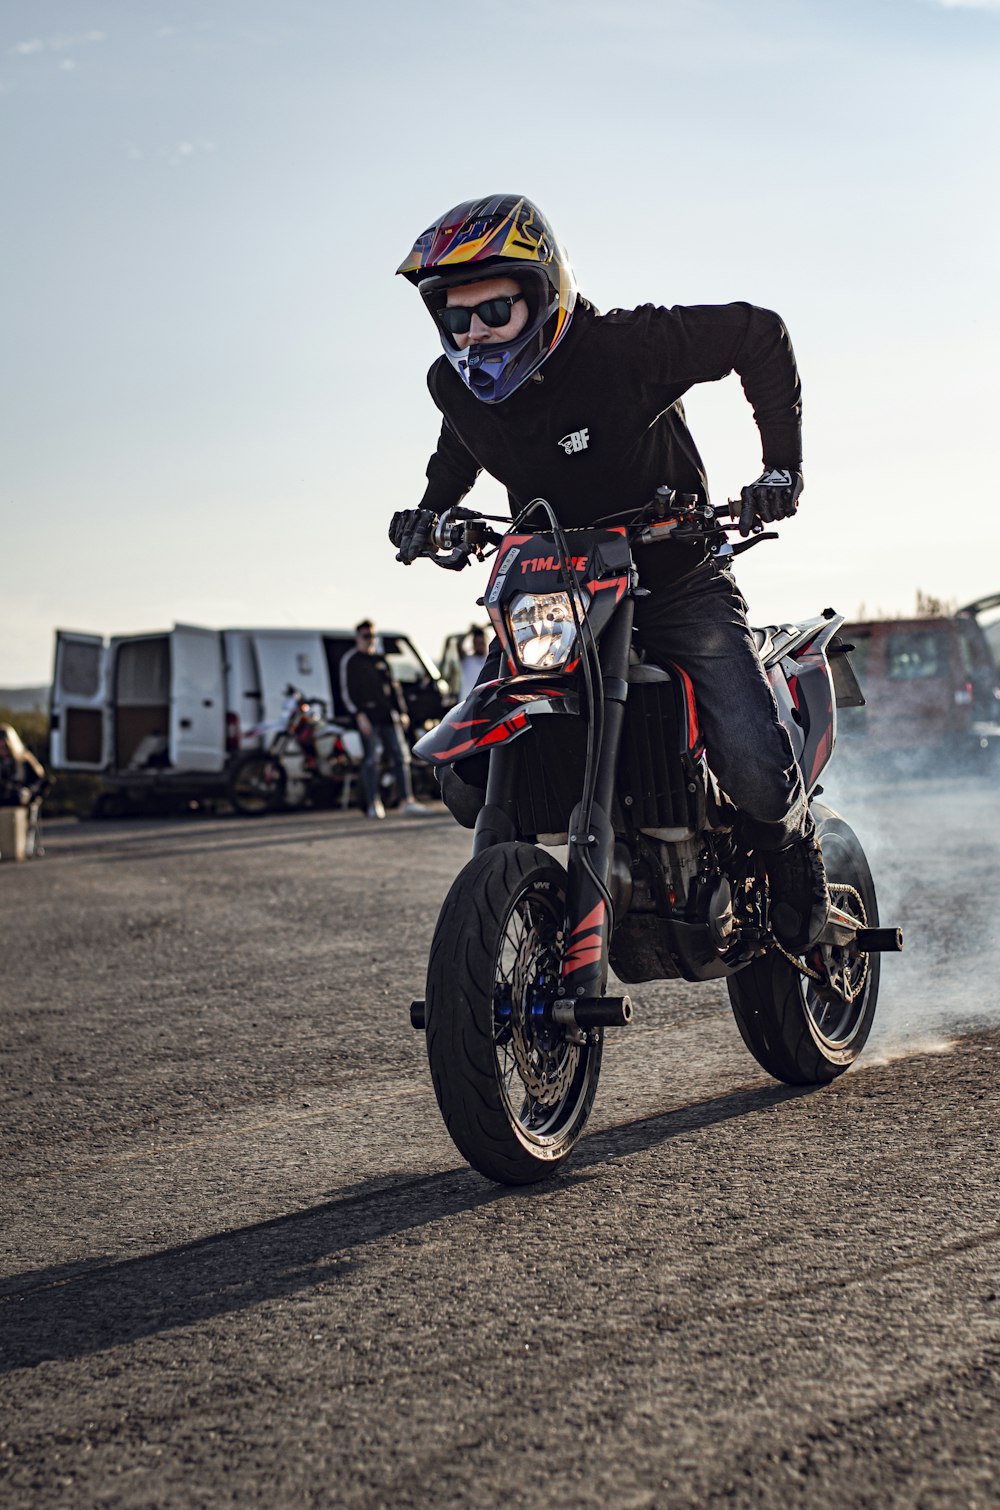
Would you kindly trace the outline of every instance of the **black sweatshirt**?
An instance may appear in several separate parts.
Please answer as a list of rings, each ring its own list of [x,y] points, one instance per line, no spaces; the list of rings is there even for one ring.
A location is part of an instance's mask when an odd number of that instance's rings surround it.
[[[487,404],[473,396],[443,356],[430,368],[427,387],[444,418],[439,443],[427,466],[428,485],[420,505],[439,513],[460,501],[484,469],[506,486],[514,513],[538,496],[547,498],[564,527],[586,526],[609,514],[642,506],[661,484],[708,499],[704,467],[685,420],[681,397],[691,386],[738,372],[761,434],[764,467],[801,470],[801,409],[799,377],[788,333],[776,313],[746,304],[614,310],[602,317],[586,300],[578,300],[567,335],[535,376],[501,403]],[[652,586],[671,581],[691,568],[702,555],[700,547],[675,544],[645,548],[637,558],[643,580]]]
[[[354,648],[344,655],[340,663],[340,684],[342,697],[351,714],[365,713],[374,725],[384,726],[391,723],[395,714],[406,712],[405,698],[399,685],[394,679],[388,663],[384,657],[376,652],[370,653]]]

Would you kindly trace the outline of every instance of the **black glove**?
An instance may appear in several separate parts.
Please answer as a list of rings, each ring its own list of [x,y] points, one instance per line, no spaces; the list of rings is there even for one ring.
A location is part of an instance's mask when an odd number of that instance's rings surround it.
[[[431,532],[438,516],[431,510],[416,508],[396,512],[392,518],[388,532],[391,543],[397,547],[397,560],[409,565],[426,551],[431,539]]]
[[[756,481],[741,490],[742,508],[740,513],[739,526],[741,536],[749,536],[756,519],[768,523],[794,515],[797,509],[797,501],[804,487],[802,473],[779,469],[766,470]]]

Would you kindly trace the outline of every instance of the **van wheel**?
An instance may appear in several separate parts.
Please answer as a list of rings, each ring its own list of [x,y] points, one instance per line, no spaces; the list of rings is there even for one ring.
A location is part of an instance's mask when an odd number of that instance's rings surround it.
[[[287,777],[281,761],[266,752],[249,752],[240,758],[235,765],[229,778],[229,798],[235,810],[244,816],[259,816],[277,809],[283,804]]]

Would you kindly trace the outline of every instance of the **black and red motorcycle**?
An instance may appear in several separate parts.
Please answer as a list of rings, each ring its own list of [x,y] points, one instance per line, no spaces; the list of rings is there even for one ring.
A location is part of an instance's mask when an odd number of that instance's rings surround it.
[[[824,1083],[850,1067],[868,1038],[876,1006],[880,951],[900,949],[899,930],[879,927],[875,889],[863,849],[846,821],[813,798],[835,743],[837,704],[863,702],[833,610],[806,622],[755,630],[758,647],[799,762],[821,839],[833,905],[824,933],[809,954],[797,959],[783,949],[770,928],[768,884],[761,856],[742,843],[736,811],[708,768],[691,681],[679,666],[649,664],[633,648],[634,547],[660,541],[701,539],[709,553],[723,560],[774,534],[760,533],[732,546],[721,510],[660,488],[650,505],[624,524],[565,531],[542,499],[501,535],[483,518],[447,513],[435,523],[430,558],[451,569],[496,548],[484,601],[501,647],[504,675],[481,685],[415,746],[415,756],[440,768],[489,751],[489,779],[470,862],[460,872],[442,906],[430,951],[425,999],[411,1004],[412,1025],[425,1029],[432,1079],[445,1124],[461,1154],[481,1173],[504,1184],[523,1184],[545,1177],[569,1154],[585,1127],[596,1092],[606,1032],[633,1020],[630,997],[607,994],[609,966],[621,981],[726,979],[736,1022],[750,1052],[771,1075],[790,1084]],[[543,846],[568,846],[565,869]],[[537,534],[526,524],[542,514]]]

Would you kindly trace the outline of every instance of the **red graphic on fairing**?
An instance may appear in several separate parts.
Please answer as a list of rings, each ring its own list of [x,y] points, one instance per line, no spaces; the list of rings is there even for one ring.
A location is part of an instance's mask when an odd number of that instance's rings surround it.
[[[623,577],[599,581],[589,581],[584,584],[592,596],[602,589],[615,588],[615,603],[619,603],[628,586],[628,579]]]
[[[562,968],[562,976],[566,977],[581,968],[598,962],[601,956],[602,946],[601,930],[603,929],[606,912],[606,905],[602,900],[593,909],[572,931],[570,944]]]
[[[674,662],[669,663],[679,676],[684,691],[687,711],[688,733],[688,751],[695,755],[699,753],[703,747],[703,740],[701,735],[693,684],[688,673]]]
[[[527,724],[527,715],[520,710],[511,717],[492,729],[488,733],[470,738],[444,750],[435,751],[432,758],[439,763],[453,760],[475,748],[486,748],[511,738],[523,731]],[[467,728],[479,724],[487,723],[489,720],[475,720],[468,722],[450,726],[456,728]]]

